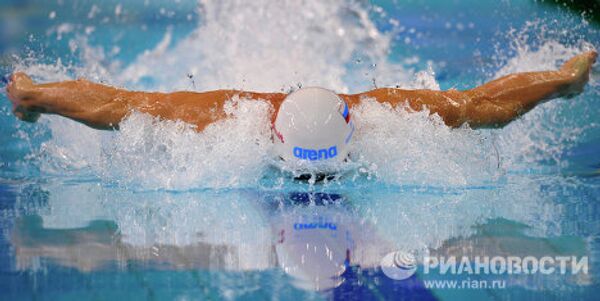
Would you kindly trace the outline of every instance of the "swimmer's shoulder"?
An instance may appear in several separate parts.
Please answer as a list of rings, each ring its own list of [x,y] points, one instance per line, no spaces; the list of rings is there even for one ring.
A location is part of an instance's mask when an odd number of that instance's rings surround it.
[[[360,103],[361,97],[362,94],[338,94],[338,96],[342,98],[348,105],[350,107],[352,107],[357,105]]]

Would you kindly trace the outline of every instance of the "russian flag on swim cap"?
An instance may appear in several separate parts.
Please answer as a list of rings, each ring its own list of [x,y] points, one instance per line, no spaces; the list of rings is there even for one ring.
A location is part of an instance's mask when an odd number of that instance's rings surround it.
[[[342,114],[347,124],[348,122],[349,124],[350,118],[349,111],[349,107],[347,103],[344,100],[344,110]]]

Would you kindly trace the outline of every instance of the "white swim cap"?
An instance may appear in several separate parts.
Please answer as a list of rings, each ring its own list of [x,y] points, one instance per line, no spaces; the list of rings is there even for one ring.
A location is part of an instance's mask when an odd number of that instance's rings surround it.
[[[348,146],[354,131],[354,127],[350,119],[348,104],[332,91],[321,88],[312,87],[300,89],[288,95],[280,106],[273,127],[274,133],[275,153],[286,162],[317,163],[342,162],[348,157]]]

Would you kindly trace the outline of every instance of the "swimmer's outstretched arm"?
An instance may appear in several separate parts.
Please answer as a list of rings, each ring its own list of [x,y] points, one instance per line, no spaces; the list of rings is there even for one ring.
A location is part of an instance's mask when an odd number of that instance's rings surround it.
[[[258,99],[263,99],[275,104],[281,103],[286,95],[279,93],[258,93],[229,90],[221,90],[199,93],[191,92],[158,93],[129,91],[81,80],[42,84],[35,84],[25,73],[14,73],[6,89],[9,98],[13,104],[13,112],[19,119],[29,122],[36,122],[41,113],[54,114],[69,118],[97,129],[117,129],[120,122],[133,111],[147,113],[164,119],[175,120],[180,120],[196,126],[198,130],[202,130],[207,125],[225,116],[223,108],[224,103],[236,95],[243,98]]]
[[[448,126],[457,127],[467,123],[473,128],[484,127],[500,127],[505,125],[532,109],[538,104],[554,98],[571,96],[580,93],[589,79],[590,70],[597,57],[597,52],[591,51],[574,57],[567,62],[557,71],[535,72],[513,74],[495,80],[470,90],[464,91],[451,90],[445,91],[417,90],[406,90],[387,88],[379,89],[355,95],[344,96],[351,104],[358,104],[363,97],[374,98],[381,102],[388,102],[394,105],[405,103],[413,110],[418,111],[426,108],[432,113],[437,113]]]

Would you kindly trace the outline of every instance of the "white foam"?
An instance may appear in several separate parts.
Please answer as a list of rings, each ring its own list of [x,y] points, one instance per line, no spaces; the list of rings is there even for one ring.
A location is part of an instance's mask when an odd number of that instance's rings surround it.
[[[182,189],[199,187],[222,188],[255,186],[266,168],[267,154],[271,146],[269,120],[271,109],[270,105],[261,101],[233,99],[225,105],[228,118],[209,125],[202,133],[198,133],[192,126],[179,121],[161,121],[146,114],[134,113],[121,124],[120,130],[111,144],[103,148],[104,154],[101,170],[104,178],[117,181],[123,184],[140,185],[145,188]]]
[[[403,185],[443,185],[460,186],[477,185],[494,178],[498,165],[493,144],[480,133],[467,128],[451,129],[445,126],[438,115],[430,115],[428,111],[418,112],[411,112],[403,106],[393,107],[388,104],[383,104],[371,99],[354,108],[352,113],[357,125],[356,137],[352,147],[355,158],[364,167],[359,170],[373,175],[385,182]]]

